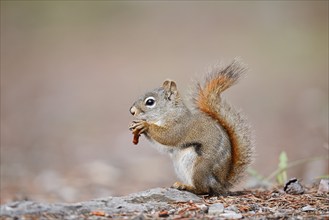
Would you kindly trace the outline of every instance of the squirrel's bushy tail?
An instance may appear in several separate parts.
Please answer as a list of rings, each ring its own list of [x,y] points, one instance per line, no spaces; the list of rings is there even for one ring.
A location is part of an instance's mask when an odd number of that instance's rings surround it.
[[[221,93],[228,88],[236,83],[241,76],[246,72],[246,68],[238,59],[234,59],[232,63],[226,66],[219,66],[214,67],[203,85],[198,84],[198,94],[193,97],[197,97],[194,102],[197,108],[219,122],[219,123],[226,131],[229,137],[231,145],[231,167],[226,180],[228,188],[241,179],[241,177],[249,164],[252,162],[253,154],[253,141],[251,129],[244,116],[227,103],[221,96]]]

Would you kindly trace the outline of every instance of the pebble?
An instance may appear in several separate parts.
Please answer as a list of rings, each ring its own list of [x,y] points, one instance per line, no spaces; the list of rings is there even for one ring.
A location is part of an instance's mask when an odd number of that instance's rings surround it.
[[[175,209],[171,209],[168,211],[169,215],[171,215],[175,214],[176,210]]]
[[[329,191],[329,179],[322,179],[319,184],[318,190],[317,193],[328,193]]]
[[[286,183],[284,187],[284,191],[289,194],[297,195],[302,194],[304,193],[304,189],[300,182],[299,182],[297,178],[293,178],[291,179]]]
[[[221,203],[217,203],[210,205],[208,210],[208,214],[212,215],[216,215],[220,214],[224,212],[224,205]]]
[[[233,212],[231,211],[232,212],[228,212],[218,215],[221,217],[228,219],[241,219],[243,217],[242,214]]]
[[[303,212],[312,211],[313,211],[317,210],[313,207],[309,205],[305,206],[301,209]]]
[[[200,204],[202,205],[197,205],[197,206],[201,211],[206,212],[208,211],[208,206],[204,204]]]
[[[239,210],[235,205],[231,205],[229,206],[224,210],[232,211],[238,213],[239,211]]]

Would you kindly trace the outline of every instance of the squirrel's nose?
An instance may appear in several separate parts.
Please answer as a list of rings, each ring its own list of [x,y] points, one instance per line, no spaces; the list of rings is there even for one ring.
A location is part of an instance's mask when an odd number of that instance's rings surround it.
[[[136,107],[134,106],[130,108],[130,113],[133,115],[135,115],[137,111]]]

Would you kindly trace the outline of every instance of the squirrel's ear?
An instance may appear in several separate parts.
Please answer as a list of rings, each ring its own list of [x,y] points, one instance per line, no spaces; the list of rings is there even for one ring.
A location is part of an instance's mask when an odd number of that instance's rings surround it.
[[[166,91],[170,91],[172,92],[177,91],[177,87],[175,82],[171,80],[168,80],[164,81],[162,88],[163,87]]]
[[[162,86],[166,92],[167,96],[167,97],[170,101],[172,95],[176,95],[178,93],[177,90],[177,86],[175,82],[171,80],[168,80],[164,81],[164,82]]]

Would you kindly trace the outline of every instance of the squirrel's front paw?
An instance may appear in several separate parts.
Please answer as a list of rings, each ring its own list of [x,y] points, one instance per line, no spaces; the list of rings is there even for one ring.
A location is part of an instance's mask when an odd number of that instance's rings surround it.
[[[146,121],[142,120],[134,120],[130,126],[129,125],[129,129],[134,133],[132,134],[139,135],[143,133],[146,132],[149,126],[149,125]]]
[[[129,128],[132,132],[134,136],[133,137],[133,142],[136,146],[137,145],[139,141],[139,137],[142,133],[146,132],[149,126],[149,125],[146,121],[142,120],[134,120],[130,126],[129,127]]]

